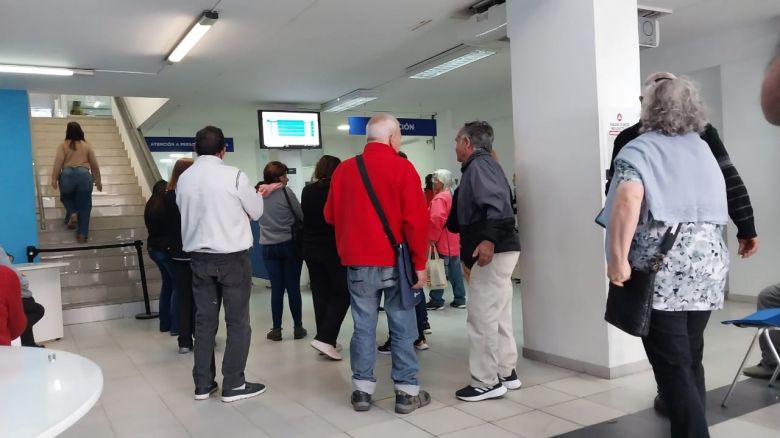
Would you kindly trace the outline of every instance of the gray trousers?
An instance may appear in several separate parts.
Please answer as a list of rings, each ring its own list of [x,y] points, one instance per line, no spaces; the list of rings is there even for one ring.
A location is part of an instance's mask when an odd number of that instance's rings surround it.
[[[757,304],[758,310],[770,308],[780,308],[780,283],[768,287],[761,291],[758,297]],[[760,346],[762,353],[762,357],[761,364],[768,368],[774,369],[777,365],[776,361],[764,336],[760,336]],[[773,330],[769,333],[776,350],[780,351],[780,331]]]
[[[215,339],[218,327],[221,303],[224,302],[225,319],[227,331],[227,340],[222,364],[223,388],[232,389],[239,387],[245,383],[244,372],[250,346],[251,334],[249,311],[249,301],[251,289],[251,264],[248,250],[228,254],[192,253],[191,258],[193,295],[196,306],[193,376],[196,388],[207,388],[215,379],[214,355]]]

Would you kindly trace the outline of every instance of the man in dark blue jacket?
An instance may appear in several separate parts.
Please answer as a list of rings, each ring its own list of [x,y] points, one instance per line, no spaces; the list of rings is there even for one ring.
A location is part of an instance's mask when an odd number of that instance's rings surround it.
[[[512,320],[512,304],[513,288],[511,275],[519,257],[520,245],[512,207],[510,187],[501,167],[491,155],[494,134],[492,128],[487,122],[467,122],[455,136],[457,160],[462,163],[462,179],[454,199],[448,223],[449,230],[460,233],[462,262],[470,269],[470,302],[467,319],[469,342],[469,365],[472,379],[471,384],[455,392],[458,398],[465,401],[478,401],[502,396],[509,389],[517,389],[522,385],[516,374],[517,348],[513,335]]]

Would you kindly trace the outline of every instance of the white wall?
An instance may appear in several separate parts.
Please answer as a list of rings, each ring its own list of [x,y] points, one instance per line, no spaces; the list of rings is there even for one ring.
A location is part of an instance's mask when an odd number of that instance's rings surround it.
[[[736,253],[735,227],[731,226],[729,232],[729,244],[732,255],[729,295],[734,298],[755,297],[762,288],[780,280],[777,270],[777,261],[780,257],[780,204],[776,194],[780,184],[780,174],[776,168],[780,160],[780,128],[769,125],[765,120],[760,109],[759,92],[764,71],[774,52],[779,36],[777,31],[780,20],[731,30],[676,46],[666,46],[642,52],[642,75],[661,70],[690,75],[702,83],[706,100],[712,111],[713,125],[722,124],[721,134],[732,159],[747,186],[755,212],[757,229],[761,243],[759,253],[749,260],[741,260]],[[720,94],[720,110],[714,103]],[[721,79],[716,78],[715,70]]]
[[[125,102],[136,126],[139,127],[166,104],[170,100],[167,98],[139,97],[125,97]]]

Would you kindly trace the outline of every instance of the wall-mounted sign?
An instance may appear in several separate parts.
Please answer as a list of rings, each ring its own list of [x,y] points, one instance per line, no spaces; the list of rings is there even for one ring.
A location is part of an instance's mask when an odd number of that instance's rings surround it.
[[[149,148],[150,152],[194,152],[195,137],[144,137]],[[226,138],[225,140],[227,144],[227,152],[234,152],[234,143],[233,138]]]
[[[437,135],[436,119],[408,119],[402,118],[398,119],[401,126],[401,133],[405,136],[421,136],[432,137]],[[366,126],[370,118],[368,117],[348,117],[349,131],[349,135],[366,135]]]

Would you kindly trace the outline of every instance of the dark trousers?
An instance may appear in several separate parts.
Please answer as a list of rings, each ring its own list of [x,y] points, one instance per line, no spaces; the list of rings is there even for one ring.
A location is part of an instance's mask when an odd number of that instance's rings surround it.
[[[317,333],[314,339],[335,346],[340,329],[350,304],[346,267],[342,266],[338,257],[322,256],[309,251],[304,252],[311,255],[306,257],[306,262],[309,272]]]
[[[22,346],[37,346],[34,338],[33,329],[33,325],[40,321],[44,315],[45,311],[44,307],[36,302],[31,296],[22,298],[23,309],[27,319],[27,325],[25,331],[21,334],[20,338]]]
[[[172,260],[168,252],[163,250],[149,250],[149,256],[156,264],[161,274],[161,289],[159,297],[159,328],[161,332],[165,332],[170,331],[176,334],[179,330],[178,297],[174,282],[174,274]]]
[[[192,287],[192,270],[189,261],[181,260],[172,260],[175,288],[177,292],[178,300],[179,332],[178,343],[180,347],[193,348],[193,341],[195,318],[195,306]]]
[[[302,262],[295,255],[292,240],[278,244],[263,245],[263,259],[268,273],[272,291],[272,320],[274,329],[281,329],[284,303],[284,293],[287,292],[289,305],[295,327],[302,326],[302,301],[300,289],[300,281]]]
[[[705,376],[702,360],[704,343],[703,334],[710,316],[711,311],[661,311],[653,310],[649,335],[643,339],[645,350],[652,367],[661,396],[667,408],[671,425],[671,438],[709,438],[707,422],[705,417],[706,401]]]
[[[222,364],[223,388],[233,389],[239,387],[245,383],[244,373],[251,339],[251,332],[249,312],[249,301],[251,289],[251,262],[247,250],[228,254],[191,253],[191,261],[193,293],[196,311],[193,376],[196,388],[207,388],[215,379],[214,353],[216,332],[218,328],[221,303],[224,302],[224,314],[227,332],[227,338]]]

